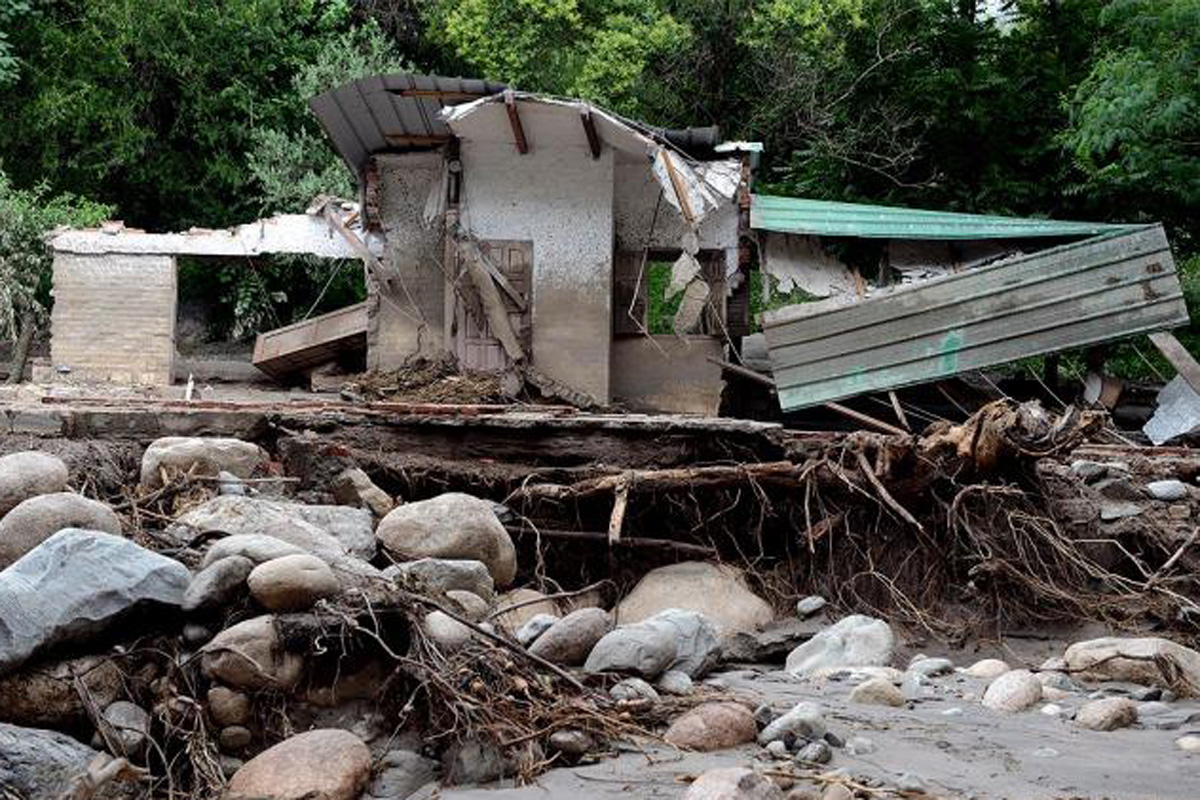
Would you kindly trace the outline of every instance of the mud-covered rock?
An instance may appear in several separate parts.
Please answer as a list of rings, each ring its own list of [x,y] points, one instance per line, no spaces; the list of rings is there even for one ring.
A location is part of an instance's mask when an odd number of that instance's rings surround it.
[[[339,729],[319,729],[295,735],[264,751],[243,765],[231,779],[224,796],[226,800],[310,800],[315,797],[324,800],[356,800],[366,786],[370,777],[371,755],[366,745],[355,734]]]
[[[23,501],[9,511],[0,522],[0,571],[36,547],[56,532],[68,528],[99,531],[115,535],[121,535],[121,524],[116,514],[106,504],[69,492],[57,492],[35,496]]]
[[[1200,652],[1163,638],[1155,637],[1132,638],[1108,637],[1076,643],[1068,647],[1063,657],[1066,667],[1082,679],[1124,681],[1170,689],[1183,696],[1200,695]],[[1158,665],[1160,661],[1168,666],[1169,675],[1165,675]]]
[[[101,532],[67,529],[57,532],[0,574],[0,674],[16,669],[26,661],[59,645],[87,640],[108,632],[112,627],[128,619],[131,612],[153,608],[178,610],[190,579],[189,571],[181,564],[120,537]]]
[[[516,573],[516,554],[510,536],[496,515],[491,502],[460,493],[448,493],[430,499],[406,504],[395,509],[380,521],[375,533],[379,541],[389,552],[402,559],[436,558],[477,560],[486,564],[496,585],[502,587],[511,585]]]
[[[1137,722],[1138,716],[1137,705],[1131,699],[1120,697],[1111,697],[1090,701],[1079,708],[1074,719],[1076,726],[1095,731],[1110,731],[1131,726]]]
[[[89,722],[88,712],[76,684],[77,680],[81,682],[90,700],[101,708],[119,699],[124,677],[116,661],[98,656],[87,656],[67,660],[52,660],[28,666],[0,678],[0,721],[24,727],[56,729],[74,729]]]
[[[858,684],[851,692],[849,698],[853,702],[863,704],[880,705],[898,707],[905,705],[905,697],[903,692],[887,679],[873,678]]]
[[[356,467],[350,467],[338,474],[332,482],[331,489],[335,499],[338,503],[368,510],[375,516],[381,518],[387,515],[395,506],[393,499],[375,484],[364,471]]]
[[[707,770],[697,778],[683,795],[683,800],[783,800],[784,795],[775,783],[765,776],[744,767],[725,767]]]
[[[825,735],[827,728],[823,709],[818,704],[808,701],[804,701],[797,704],[791,709],[773,720],[762,729],[758,736],[758,743],[765,745],[775,741],[782,741],[788,738],[819,739]]]
[[[63,491],[66,487],[69,476],[67,467],[62,460],[52,455],[37,451],[26,451],[13,453],[0,457],[0,518],[21,502],[35,496]]]
[[[1022,711],[1031,707],[1041,700],[1043,687],[1037,676],[1027,670],[1013,670],[999,676],[988,686],[981,703],[988,708],[1009,713]]]
[[[588,672],[615,672],[633,674],[652,679],[671,669],[679,670],[694,678],[701,676],[714,666],[721,654],[716,627],[698,612],[669,609],[650,619],[630,625],[622,625],[598,640],[585,662],[584,669]]]
[[[247,694],[222,686],[214,686],[207,691],[206,702],[207,709],[214,722],[220,727],[243,725],[249,721],[251,713],[251,701]]]
[[[193,471],[196,475],[217,476],[219,472],[226,471],[240,478],[248,478],[267,460],[266,453],[257,445],[232,438],[208,437],[164,437],[153,441],[143,454],[140,481],[141,487],[149,489],[159,488],[162,484],[162,471]]]

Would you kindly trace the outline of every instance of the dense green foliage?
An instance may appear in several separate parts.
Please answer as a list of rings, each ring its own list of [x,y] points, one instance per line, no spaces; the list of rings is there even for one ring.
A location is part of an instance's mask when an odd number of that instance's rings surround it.
[[[1017,0],[984,4],[973,0],[0,0],[0,166],[16,186],[72,193],[112,205],[129,224],[155,229],[229,225],[269,212],[301,209],[315,193],[351,194],[351,177],[330,150],[305,105],[310,95],[359,75],[403,69],[490,77],[533,91],[582,96],[657,126],[720,124],[725,137],[764,141],[763,187],[782,193],[972,211],[1111,220],[1163,219],[1181,256],[1196,250],[1200,170],[1200,112],[1197,107],[1200,0]],[[240,331],[303,311],[324,285],[330,266],[292,261],[218,271],[205,290],[224,293],[230,323]]]

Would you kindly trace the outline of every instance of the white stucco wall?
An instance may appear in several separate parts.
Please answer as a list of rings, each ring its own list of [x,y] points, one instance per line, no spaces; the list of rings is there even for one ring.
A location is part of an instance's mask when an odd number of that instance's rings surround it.
[[[606,145],[598,159],[593,159],[576,109],[520,103],[520,114],[530,152],[517,155],[512,132],[503,104],[497,102],[456,123],[463,165],[462,223],[480,239],[528,240],[533,242],[532,301],[533,365],[550,377],[608,403],[610,395],[610,369],[613,232],[613,150]]]
[[[654,249],[676,249],[686,228],[680,213],[665,200],[661,203],[651,238],[650,230],[661,187],[650,171],[648,158],[643,159],[621,153],[615,164],[614,221],[616,240],[620,250],[639,251],[647,247]],[[736,201],[730,201],[704,219],[700,228],[700,247],[704,249],[725,249],[733,252],[732,263],[736,263],[738,213]]]

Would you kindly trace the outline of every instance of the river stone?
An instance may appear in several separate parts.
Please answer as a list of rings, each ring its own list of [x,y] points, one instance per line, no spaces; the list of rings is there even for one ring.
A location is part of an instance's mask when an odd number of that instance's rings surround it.
[[[693,678],[699,677],[713,667],[719,657],[720,647],[715,626],[699,613],[674,609],[667,609],[654,617],[631,625],[624,625],[610,632],[598,641],[583,665],[586,672],[615,672],[632,673],[652,679],[671,668],[681,671]]]
[[[745,767],[725,767],[706,770],[697,778],[683,795],[683,800],[783,800],[784,796],[781,790],[768,778]]]
[[[304,667],[301,656],[284,651],[274,619],[271,615],[263,615],[236,624],[222,631],[201,649],[201,667],[206,676],[236,688],[253,690],[274,688],[284,690],[294,688]]]
[[[706,562],[684,562],[654,569],[641,579],[630,594],[620,602],[615,613],[620,624],[641,622],[671,608],[695,611],[703,614],[717,627],[719,635],[724,636],[761,629],[773,619],[773,612],[770,606],[747,588],[743,573],[734,567]]]
[[[579,729],[561,729],[550,735],[547,741],[549,750],[553,753],[560,753],[573,763],[583,756],[595,746],[595,742],[591,736]]]
[[[375,516],[381,518],[394,509],[395,504],[392,498],[375,484],[364,471],[356,467],[352,467],[343,471],[332,480],[331,489],[336,501],[340,504],[366,509]]]
[[[459,590],[471,592],[486,600],[491,599],[494,594],[493,580],[487,566],[482,561],[461,559],[423,558],[417,560],[393,565],[383,571],[384,576],[401,583],[411,590],[437,594],[451,590]]]
[[[318,729],[293,736],[266,750],[243,765],[230,780],[224,796],[225,800],[309,800],[314,797],[323,800],[356,800],[366,786],[370,777],[371,755],[366,745],[352,733],[339,729]]]
[[[1010,667],[1007,663],[998,659],[991,658],[980,660],[963,670],[963,674],[976,678],[987,680],[992,680],[1009,671]]]
[[[253,733],[246,727],[239,725],[233,725],[221,729],[218,739],[220,748],[227,753],[239,753],[251,744],[253,740]]]
[[[497,614],[494,621],[499,627],[511,634],[518,630],[528,621],[539,615],[553,616],[557,619],[559,615],[559,608],[553,600],[545,599],[545,595],[535,590],[526,588],[518,588],[502,594],[497,598],[496,609],[500,610],[521,604],[528,603],[512,610]]]
[[[391,750],[381,758],[377,773],[370,785],[368,792],[371,797],[399,800],[407,797],[437,777],[439,763],[413,752],[404,750]]]
[[[201,565],[206,568],[218,561],[233,556],[246,558],[256,565],[284,556],[306,553],[304,549],[271,536],[255,534],[234,534],[215,541],[206,552]]]
[[[58,531],[68,528],[99,531],[116,535],[121,535],[121,524],[116,514],[106,504],[69,492],[57,492],[33,497],[21,502],[0,520],[0,570],[7,567]]]
[[[143,709],[130,701],[120,700],[108,705],[103,712],[103,716],[115,733],[116,743],[121,750],[112,754],[131,758],[138,756],[145,746],[149,735],[151,720],[150,715]]]
[[[97,751],[63,734],[54,731],[19,727],[0,722],[0,796],[36,800],[58,800],[65,796],[64,791],[87,772],[89,764],[98,755]]]
[[[948,658],[930,658],[926,657],[915,660],[909,666],[908,671],[925,677],[935,677],[949,674],[954,671],[954,665]]]
[[[21,502],[35,496],[64,491],[69,477],[68,469],[61,459],[49,454],[37,451],[25,451],[10,454],[0,457],[0,518]]]
[[[235,600],[241,592],[248,576],[255,567],[254,562],[247,558],[235,555],[220,559],[204,568],[192,578],[184,595],[181,606],[183,611],[190,612],[221,608]]]
[[[659,698],[659,694],[650,684],[639,678],[626,678],[613,685],[608,692],[613,699],[620,701],[649,700],[656,702]]]
[[[819,595],[811,595],[803,598],[797,602],[796,607],[797,616],[803,620],[814,615],[823,609],[827,604],[826,599]]]
[[[1185,499],[1188,494],[1187,485],[1176,479],[1167,479],[1149,482],[1146,487],[1149,494],[1156,499],[1163,501],[1175,501]]]
[[[904,693],[889,681],[875,678],[863,682],[854,687],[849,696],[850,700],[855,703],[901,707],[906,703]]]
[[[185,512],[167,532],[182,541],[193,540],[199,533],[218,532],[231,536],[249,534],[272,537],[318,557],[332,565],[348,556],[364,560],[372,558],[376,550],[370,531],[370,515],[364,511],[341,506],[307,506],[303,504],[232,495],[223,495],[211,499]],[[256,560],[248,553],[241,553]]]
[[[1175,740],[1176,747],[1185,752],[1191,754],[1200,754],[1200,735],[1196,734],[1186,734]]]
[[[214,686],[208,690],[206,697],[208,712],[218,727],[224,727],[244,725],[250,720],[251,712],[251,702],[249,696],[244,693],[222,686]]]
[[[831,667],[851,667],[886,666],[892,657],[894,638],[890,626],[882,620],[862,615],[851,615],[824,629],[788,654],[785,667],[786,671],[797,677],[808,677],[818,670]]]
[[[405,504],[396,508],[380,521],[375,533],[379,541],[389,552],[404,560],[413,560],[421,558],[471,559],[483,562],[488,568],[496,585],[502,587],[510,585],[516,574],[516,554],[510,536],[496,515],[491,502],[460,493],[446,493],[431,499]]]
[[[489,613],[490,607],[485,600],[473,592],[460,590],[450,590],[446,592],[446,597],[459,607],[462,616],[474,622],[483,621]]]
[[[163,468],[185,472],[191,470],[198,475],[215,476],[223,470],[241,478],[249,478],[259,466],[267,461],[266,453],[257,445],[232,438],[206,437],[164,437],[153,441],[143,454],[140,485],[147,490],[162,487],[161,472]]]
[[[121,694],[124,678],[115,661],[97,656],[85,656],[76,659],[46,661],[26,667],[0,678],[0,721],[31,728],[76,729],[90,722],[88,711],[75,684],[76,679],[81,681],[90,699],[99,707],[104,707],[116,701]]]
[[[678,696],[685,696],[691,693],[694,687],[693,681],[686,673],[676,670],[668,670],[661,675],[655,684],[657,689],[663,693]]]
[[[1155,637],[1135,638],[1107,637],[1077,643],[1069,646],[1063,656],[1067,669],[1085,679],[1108,681],[1124,681],[1170,689],[1185,697],[1200,693],[1200,652],[1166,639]],[[1173,682],[1166,679],[1156,664],[1160,659],[1166,662],[1179,678]]]
[[[787,712],[767,724],[758,735],[758,742],[763,745],[782,740],[789,736],[796,738],[817,739],[824,737],[827,729],[823,709],[817,703],[803,700]]]
[[[248,494],[247,486],[244,480],[229,472],[223,470],[218,472],[217,477],[218,493],[224,495],[231,495],[244,496]]]
[[[752,710],[736,702],[711,702],[702,704],[688,711],[674,721],[664,735],[664,740],[676,747],[703,752],[726,749],[753,741],[758,733]]]
[[[439,648],[451,651],[459,649],[464,646],[470,641],[473,631],[468,627],[441,611],[435,610],[426,614],[423,624],[425,632],[429,637]]]
[[[1017,712],[1022,711],[1036,704],[1042,699],[1043,687],[1037,676],[1028,670],[1020,669],[1006,672],[994,680],[987,688],[982,699],[982,704],[986,707],[994,710],[1006,712]]]
[[[1131,726],[1138,720],[1137,706],[1131,699],[1120,697],[1110,697],[1086,702],[1076,713],[1074,721],[1077,726],[1094,731],[1110,731]]]
[[[332,570],[325,562],[313,555],[299,554],[275,559],[259,565],[250,572],[247,581],[251,594],[260,605],[271,611],[299,611],[311,608],[318,600],[335,595],[339,592],[339,583]]]
[[[582,665],[598,641],[612,629],[612,618],[608,612],[598,608],[583,608],[569,614],[556,622],[531,644],[529,652],[556,664],[568,666]]]
[[[518,642],[524,646],[528,647],[557,622],[559,618],[551,614],[540,613],[527,620],[516,632],[514,636]]]
[[[129,617],[130,612],[155,607],[178,608],[191,577],[185,566],[120,537],[106,533],[68,528],[57,532],[0,574],[0,675],[16,669],[27,660],[59,645],[79,642],[99,636]],[[131,637],[136,631],[127,629],[122,632]]]

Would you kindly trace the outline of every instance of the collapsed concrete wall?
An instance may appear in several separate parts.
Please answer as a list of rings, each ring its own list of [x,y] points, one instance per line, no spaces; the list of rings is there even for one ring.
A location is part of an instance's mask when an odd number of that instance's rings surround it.
[[[164,385],[172,382],[175,341],[177,273],[175,258],[169,255],[108,253],[87,255],[59,252],[54,255],[51,357],[54,367],[80,379],[123,383]]]

